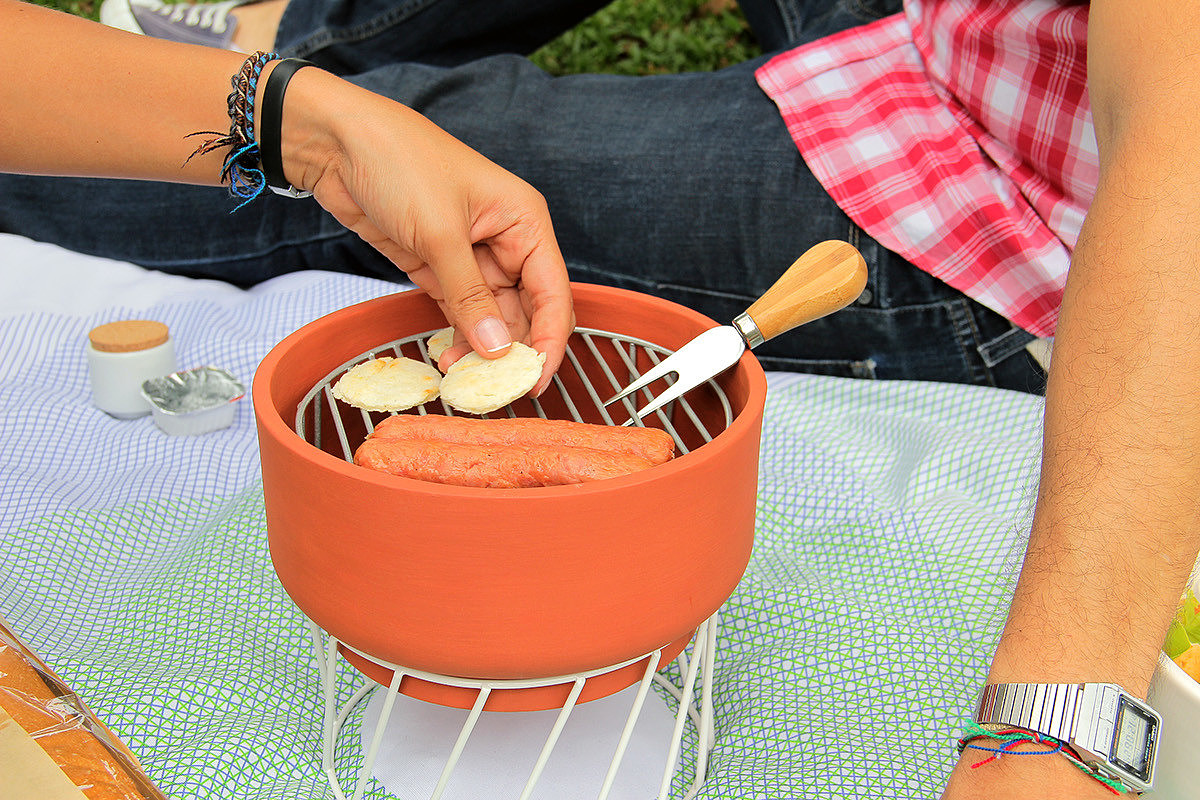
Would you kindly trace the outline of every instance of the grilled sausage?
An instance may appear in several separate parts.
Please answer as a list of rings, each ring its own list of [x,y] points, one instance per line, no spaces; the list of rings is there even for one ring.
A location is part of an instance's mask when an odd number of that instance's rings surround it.
[[[647,459],[631,454],[577,447],[534,445],[477,444],[393,438],[369,438],[355,451],[354,462],[358,465],[400,476],[438,483],[474,487],[503,488],[523,488],[572,484],[617,477],[654,466]]]
[[[448,442],[485,446],[496,445],[557,447],[561,448],[576,447],[634,455],[657,465],[673,459],[675,442],[665,431],[655,428],[621,427],[536,418],[510,418],[484,419],[430,415],[394,415],[380,422],[370,439],[401,439]]]

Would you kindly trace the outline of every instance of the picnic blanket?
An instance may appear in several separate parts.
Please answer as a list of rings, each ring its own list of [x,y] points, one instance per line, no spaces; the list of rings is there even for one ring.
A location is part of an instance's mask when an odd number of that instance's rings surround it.
[[[151,776],[172,799],[282,800],[333,797],[320,765],[321,716],[317,672],[304,619],[277,583],[267,549],[251,398],[240,400],[232,427],[199,436],[166,436],[148,418],[115,420],[91,406],[84,350],[88,329],[119,318],[150,317],[169,324],[182,368],[209,364],[227,369],[249,386],[259,360],[284,336],[320,315],[403,287],[361,277],[313,270],[286,276],[245,291],[213,281],[187,281],[0,235],[0,613],[137,753]],[[722,612],[715,674],[715,747],[700,798],[924,798],[936,795],[954,760],[953,744],[976,696],[1007,609],[1031,514],[1038,469],[1042,401],[1035,397],[985,388],[912,382],[870,382],[770,372],[762,443],[755,551],[744,578]],[[363,753],[356,734],[338,742],[338,771],[351,779]],[[559,786],[545,797],[595,797],[596,787]],[[686,756],[673,784],[678,795],[691,778]],[[389,797],[377,781],[366,796]]]

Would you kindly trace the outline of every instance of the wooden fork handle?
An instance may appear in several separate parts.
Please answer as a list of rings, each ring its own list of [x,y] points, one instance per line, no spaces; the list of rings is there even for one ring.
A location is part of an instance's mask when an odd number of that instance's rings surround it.
[[[839,310],[855,300],[866,286],[867,274],[866,263],[857,250],[847,242],[831,240],[816,244],[798,258],[772,286],[747,309],[747,314],[757,326],[765,341],[806,323]]]

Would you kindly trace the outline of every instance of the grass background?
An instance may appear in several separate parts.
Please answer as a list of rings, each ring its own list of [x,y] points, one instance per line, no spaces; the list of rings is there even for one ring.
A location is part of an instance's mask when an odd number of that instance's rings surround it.
[[[604,72],[623,74],[646,74],[714,70],[757,56],[760,51],[735,0],[617,0],[531,55],[535,63],[553,74]]]
[[[758,55],[760,50],[734,0],[616,0],[531,55],[533,61],[552,74],[603,72],[631,75],[714,70]],[[31,0],[40,4],[92,19],[97,20],[100,0]]]

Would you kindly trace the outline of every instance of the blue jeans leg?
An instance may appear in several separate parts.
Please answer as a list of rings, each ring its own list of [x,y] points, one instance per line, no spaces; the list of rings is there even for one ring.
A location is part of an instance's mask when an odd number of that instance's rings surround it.
[[[806,168],[773,105],[753,80],[757,60],[716,72],[638,77],[603,75],[550,77],[520,56],[499,54],[447,67],[429,63],[385,62],[345,77],[410,106],[544,192],[573,279],[623,286],[670,298],[726,323],[755,299],[810,245],[827,238],[847,239],[861,248],[870,268],[869,288],[852,307],[770,341],[755,350],[766,367],[851,376],[964,382],[1038,391],[1042,376],[1020,347],[1028,339],[1000,317],[911,266],[863,235],[830,199]],[[232,215],[224,190],[130,182],[0,178],[0,228],[165,270],[250,284],[285,271],[309,267],[338,269],[398,278],[395,268],[311,202],[268,196]],[[280,30],[300,49],[336,29],[340,48],[348,48],[353,31],[381,33],[352,19],[345,28],[324,24],[309,36]],[[289,14],[309,8],[313,0],[294,0]]]
[[[607,4],[610,0],[448,0],[290,0],[281,21],[274,46],[281,54],[309,59],[337,74],[350,75],[364,72],[384,64],[415,62],[447,67],[498,54],[527,55]]]
[[[903,11],[903,0],[739,0],[739,5],[757,40],[765,52],[774,52],[816,40],[821,37],[867,23]]]

